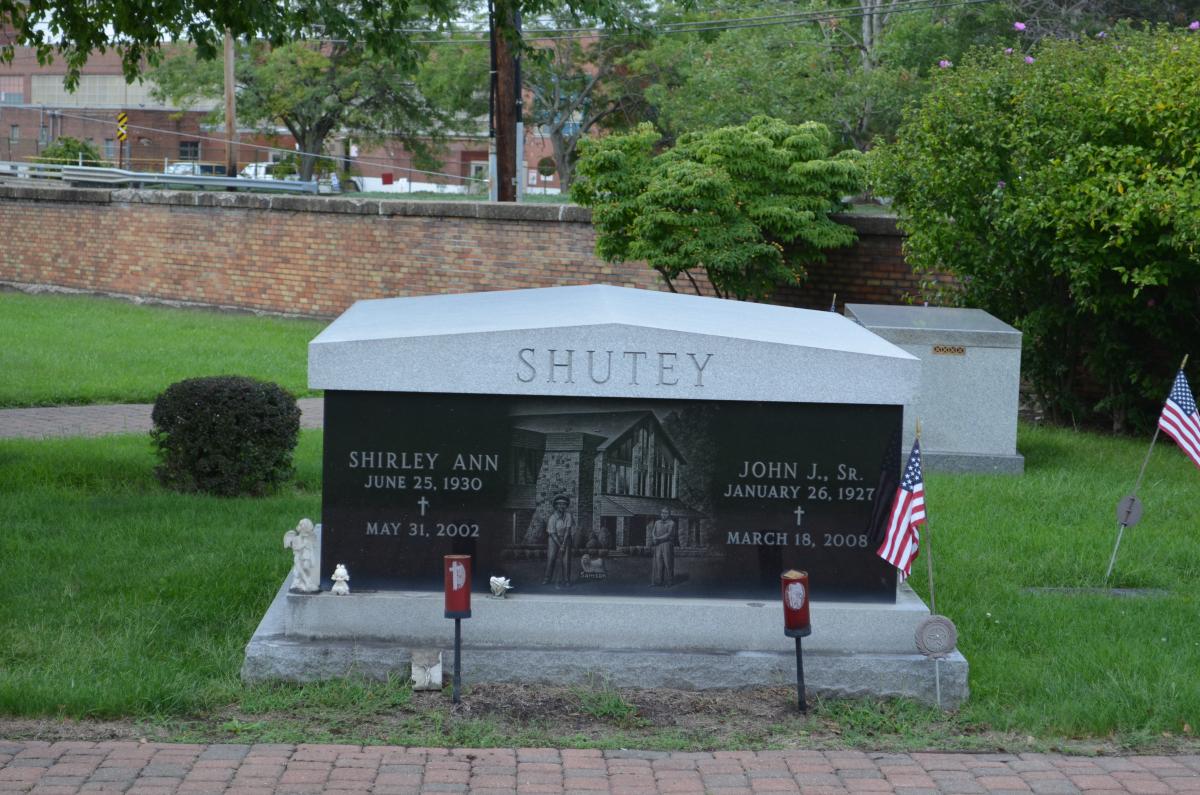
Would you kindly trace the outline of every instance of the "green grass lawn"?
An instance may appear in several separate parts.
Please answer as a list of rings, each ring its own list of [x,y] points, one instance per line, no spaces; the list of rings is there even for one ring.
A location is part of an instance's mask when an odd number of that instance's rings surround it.
[[[171,383],[188,377],[225,374],[248,375],[278,383],[294,395],[307,395],[307,344],[327,324],[321,321],[257,316],[225,312],[136,305],[124,301],[83,296],[33,295],[0,291],[0,398],[0,407],[127,402],[150,402]]]
[[[318,517],[321,436],[306,431],[298,451],[296,484],[268,499],[219,499],[166,493],[156,485],[149,439],[141,436],[56,440],[0,440],[0,714],[185,718],[234,703],[249,716],[291,703],[314,703],[313,725],[354,725],[369,710],[391,711],[408,697],[403,686],[334,685],[304,688],[244,688],[237,679],[243,648],[290,564],[280,538],[302,516]],[[1200,715],[1200,473],[1168,442],[1156,448],[1142,492],[1147,515],[1126,535],[1112,584],[1165,590],[1165,595],[1136,598],[1030,589],[1100,586],[1115,536],[1114,506],[1135,477],[1146,441],[1102,437],[1062,430],[1022,427],[1019,446],[1028,464],[1024,477],[929,475],[926,488],[936,554],[938,607],[958,625],[961,649],[971,663],[971,700],[948,720],[923,708],[851,702],[824,704],[819,714],[847,738],[876,743],[883,732],[902,733],[920,746],[988,729],[1037,738],[1111,738],[1135,745],[1186,732]],[[524,729],[449,723],[427,716],[393,741],[509,743]],[[251,720],[230,723],[230,737],[279,737]],[[625,736],[585,740],[521,735],[527,743],[632,742]],[[688,746],[674,735],[642,737],[643,747]],[[911,582],[927,597],[923,558]]]

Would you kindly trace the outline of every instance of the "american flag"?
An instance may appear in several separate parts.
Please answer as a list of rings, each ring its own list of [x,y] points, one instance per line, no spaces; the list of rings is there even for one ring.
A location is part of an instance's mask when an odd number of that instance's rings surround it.
[[[1179,370],[1158,422],[1158,427],[1173,439],[1196,465],[1200,468],[1200,417],[1197,412],[1197,405],[1182,370]]]
[[[919,553],[919,536],[917,528],[926,521],[923,480],[919,441],[915,441],[893,503],[883,543],[877,551],[878,555],[898,569],[902,581],[910,575],[912,563]]]

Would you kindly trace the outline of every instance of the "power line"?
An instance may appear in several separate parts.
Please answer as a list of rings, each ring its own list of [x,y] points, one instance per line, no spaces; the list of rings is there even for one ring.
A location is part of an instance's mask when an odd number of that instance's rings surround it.
[[[902,14],[994,3],[1001,0],[905,0],[886,10],[868,11],[848,9],[840,13],[833,10],[810,11],[751,17],[734,17],[663,24],[662,26],[645,28],[644,32],[664,35],[697,32],[719,31],[848,19],[856,19],[879,14]],[[539,41],[550,41],[593,37],[607,31],[601,27],[585,28],[529,29],[524,32]],[[436,45],[457,44],[461,45],[482,44],[488,42],[484,36],[474,36],[470,38],[415,39],[411,43]],[[424,31],[412,30],[403,32],[419,33]],[[331,40],[337,43],[345,43],[345,40]]]

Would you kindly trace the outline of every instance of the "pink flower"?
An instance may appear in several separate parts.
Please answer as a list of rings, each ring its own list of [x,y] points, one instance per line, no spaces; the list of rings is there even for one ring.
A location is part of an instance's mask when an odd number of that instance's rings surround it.
[[[1101,39],[1106,38],[1107,35],[1105,31],[1101,31],[1096,34],[1096,37]]]
[[[1009,47],[1011,48],[1005,48],[1004,50],[1004,54],[1007,55],[1012,55],[1013,53],[1013,48]]]
[[[1018,21],[1013,23],[1013,28],[1017,31],[1026,31],[1026,24],[1022,22]]]
[[[1200,31],[1200,20],[1195,20],[1188,25],[1188,29],[1192,31]]]
[[[946,59],[941,59],[938,63],[939,68],[945,69],[953,66],[952,62]]]
[[[1035,60],[1032,56],[1026,55],[1023,61],[1027,64],[1032,64],[1036,61]]]

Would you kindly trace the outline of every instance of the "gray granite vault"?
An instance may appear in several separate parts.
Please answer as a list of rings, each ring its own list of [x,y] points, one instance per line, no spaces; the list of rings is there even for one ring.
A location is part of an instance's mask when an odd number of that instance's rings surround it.
[[[584,682],[600,678],[619,686],[705,689],[794,682],[794,650],[782,627],[782,609],[769,581],[779,561],[846,579],[848,598],[813,598],[813,634],[805,643],[809,691],[848,695],[895,695],[934,700],[934,664],[918,654],[913,632],[929,611],[911,589],[884,579],[864,535],[837,527],[871,512],[861,493],[887,490],[873,476],[837,484],[837,461],[854,459],[855,434],[820,428],[825,421],[853,425],[857,413],[895,429],[885,448],[899,453],[901,408],[916,399],[922,373],[919,359],[838,314],[603,286],[591,286],[365,301],[356,304],[310,343],[310,386],[326,391],[326,490],[359,481],[331,470],[364,461],[358,440],[344,457],[331,434],[379,440],[369,459],[404,464],[403,439],[429,438],[439,405],[499,406],[496,459],[506,459],[511,438],[538,455],[524,476],[504,464],[480,479],[496,478],[497,506],[483,496],[453,506],[454,527],[502,537],[494,554],[480,541],[477,566],[518,572],[517,588],[503,601],[475,589],[473,617],[464,623],[464,675],[467,681]],[[279,593],[247,648],[243,678],[309,680],[356,673],[376,677],[406,670],[413,649],[450,648],[453,624],[442,617],[442,595],[414,574],[442,552],[423,536],[449,497],[435,489],[420,494],[420,515],[400,473],[386,476],[400,489],[385,496],[325,495],[324,549],[372,559],[393,544],[409,544],[395,557],[404,575],[359,589],[350,564],[352,595]],[[829,482],[801,497],[800,476],[783,477],[791,462],[737,461],[742,470],[773,467],[763,482],[743,483],[696,451],[726,449],[692,442],[685,418],[695,406],[713,406],[750,428],[755,414],[783,418],[775,435],[787,440],[793,420],[824,441],[802,463]],[[547,499],[540,479],[568,452],[576,462],[568,477],[557,463],[555,491],[570,491],[579,551],[592,553],[575,582],[536,582],[547,552],[533,539]],[[680,526],[668,584],[649,591],[646,516],[669,505]],[[956,704],[967,696],[967,662],[957,652],[940,664],[943,704]],[[646,438],[642,452],[611,453],[631,471],[653,458],[657,481],[633,481],[605,457],[635,431]],[[745,560],[761,560],[766,574],[740,590],[721,579]],[[379,526],[422,528],[402,541],[377,537]],[[389,426],[404,423],[405,407],[420,407],[422,421],[399,431]],[[872,587],[857,594],[854,566],[866,567]],[[726,446],[742,442],[726,428],[712,437]],[[598,585],[594,559],[603,557],[608,580]],[[396,522],[373,521],[392,501]],[[358,499],[375,511],[359,523]],[[898,456],[885,458],[884,469],[900,470]],[[482,517],[475,523],[459,518],[472,510]],[[446,475],[429,467],[430,484]],[[448,454],[413,461],[450,460]]]

